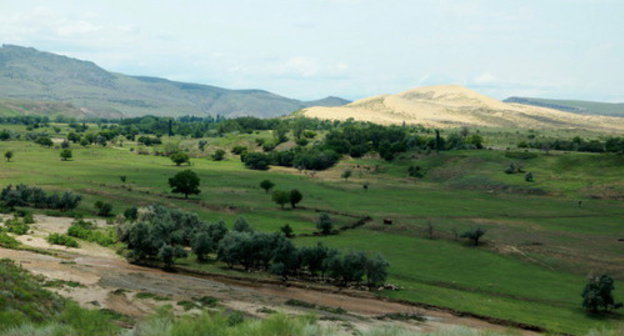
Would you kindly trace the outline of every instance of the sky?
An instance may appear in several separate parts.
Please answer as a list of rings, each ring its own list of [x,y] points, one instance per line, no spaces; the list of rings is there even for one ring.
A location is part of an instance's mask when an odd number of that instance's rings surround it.
[[[395,93],[426,85],[459,84],[500,99],[510,96],[526,96],[624,102],[624,0],[251,0],[188,0],[166,1],[150,0],[28,1],[0,0],[0,43],[27,46],[94,62],[107,70],[133,75],[146,75],[236,89],[257,88],[294,98],[309,100],[331,95],[354,99],[385,93]]]

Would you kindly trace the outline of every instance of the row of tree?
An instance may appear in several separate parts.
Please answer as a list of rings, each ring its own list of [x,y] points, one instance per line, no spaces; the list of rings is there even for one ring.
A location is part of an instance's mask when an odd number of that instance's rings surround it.
[[[48,193],[38,187],[33,187],[21,184],[17,185],[18,186],[8,185],[0,191],[0,202],[5,206],[9,208],[13,208],[17,206],[24,206],[49,209],[57,209],[63,211],[73,210],[77,207],[82,199],[82,196],[69,191],[61,193]]]
[[[523,141],[518,144],[518,148],[533,148],[547,151],[550,150],[572,151],[602,153],[615,153],[624,154],[624,137],[610,137],[603,141],[594,139],[595,140],[587,140],[577,136],[569,140],[555,139],[542,139],[529,142]]]
[[[200,261],[206,260],[210,254],[215,254],[217,259],[225,263],[230,267],[240,267],[246,270],[259,270],[268,271],[286,278],[293,275],[316,280],[322,279],[344,285],[355,283],[365,283],[371,286],[383,284],[387,276],[388,262],[380,256],[370,257],[362,252],[354,252],[342,253],[335,249],[319,244],[315,246],[297,248],[283,233],[264,233],[253,230],[247,221],[239,217],[230,232],[223,221],[210,224],[203,222],[194,214],[168,208],[158,205],[154,205],[140,212],[135,221],[129,221],[119,227],[118,234],[121,241],[126,243],[131,257],[139,260],[152,259],[160,260],[171,268],[176,258],[188,256],[185,248],[190,248]]]

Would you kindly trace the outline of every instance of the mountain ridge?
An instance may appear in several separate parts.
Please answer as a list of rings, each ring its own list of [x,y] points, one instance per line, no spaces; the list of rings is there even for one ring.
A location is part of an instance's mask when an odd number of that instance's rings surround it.
[[[0,49],[0,98],[24,101],[38,101],[70,103],[76,108],[84,111],[86,117],[131,117],[144,115],[171,116],[175,117],[184,115],[236,117],[240,116],[277,117],[314,105],[339,105],[349,102],[341,98],[329,97],[313,101],[303,101],[286,97],[260,89],[250,89],[236,90],[203,84],[180,82],[158,77],[146,76],[132,76],[105,70],[93,62],[37,50],[36,48],[4,44]]]
[[[562,99],[539,98],[511,96],[505,99],[504,102],[514,103],[551,108],[553,109],[580,114],[600,115],[609,116],[617,116],[624,117],[624,103],[611,103],[591,101],[582,100]]]

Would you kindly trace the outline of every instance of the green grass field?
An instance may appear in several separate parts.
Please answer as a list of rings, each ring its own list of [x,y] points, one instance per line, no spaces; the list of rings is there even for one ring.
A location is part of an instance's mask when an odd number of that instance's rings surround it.
[[[401,291],[380,293],[388,296],[542,326],[556,332],[579,334],[600,326],[614,326],[624,322],[622,314],[601,318],[588,316],[581,308],[581,292],[587,275],[608,272],[617,278],[616,298],[624,300],[624,241],[624,208],[621,201],[624,194],[624,158],[620,156],[567,153],[538,154],[536,158],[522,161],[523,168],[534,173],[535,183],[524,182],[524,174],[507,175],[503,171],[512,160],[498,150],[454,151],[428,155],[410,154],[388,163],[373,157],[343,161],[335,168],[309,176],[292,169],[274,168],[265,172],[245,169],[237,157],[229,154],[227,161],[215,162],[207,158],[194,158],[190,168],[200,175],[202,193],[188,201],[170,193],[166,180],[187,166],[176,167],[167,157],[134,154],[130,142],[121,147],[73,146],[74,159],[65,163],[59,159],[59,149],[48,149],[29,142],[0,142],[0,154],[11,149],[15,154],[13,162],[0,162],[0,185],[21,183],[40,186],[48,190],[74,190],[85,197],[77,212],[94,217],[94,201],[104,200],[113,204],[115,213],[121,213],[128,206],[158,203],[195,212],[208,221],[223,219],[230,225],[237,216],[243,216],[259,231],[275,231],[289,223],[297,234],[314,232],[319,209],[339,213],[332,216],[337,226],[350,224],[367,215],[374,219],[362,227],[329,237],[295,238],[297,245],[314,244],[319,241],[344,249],[359,249],[382,254],[391,262],[389,282],[404,287]],[[266,177],[276,183],[276,189],[298,189],[305,195],[300,210],[280,210],[257,184]],[[455,234],[477,226],[488,228],[485,246],[475,248],[455,239]],[[237,143],[251,144],[256,135],[208,139],[208,148],[227,147]],[[409,165],[420,165],[426,173],[423,179],[406,177]],[[198,265],[189,258],[183,262],[191,267],[224,272],[218,263]],[[354,170],[353,177],[346,182],[338,176],[346,169]],[[428,239],[425,229],[429,222],[434,228],[434,239]],[[393,225],[383,225],[383,219],[392,219]],[[192,145],[193,141],[177,139],[182,144]],[[362,187],[363,182],[371,185],[366,193]],[[126,184],[120,181],[120,176],[127,176]]]

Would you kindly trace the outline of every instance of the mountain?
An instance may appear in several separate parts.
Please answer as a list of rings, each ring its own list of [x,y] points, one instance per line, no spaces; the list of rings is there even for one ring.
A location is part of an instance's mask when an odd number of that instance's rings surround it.
[[[610,103],[575,100],[568,100],[548,99],[524,97],[509,97],[503,102],[516,103],[535,106],[545,107],[573,113],[596,115],[615,116],[624,117],[624,103]]]
[[[106,71],[92,62],[79,60],[34,49],[11,45],[3,45],[0,49],[0,97],[14,101],[23,101],[70,104],[73,109],[81,111],[86,116],[109,117],[129,117],[145,115],[171,116],[194,115],[198,116],[219,115],[229,117],[245,116],[274,117],[288,114],[299,109],[314,105],[335,106],[349,102],[339,98],[331,97],[311,102],[301,101],[284,97],[262,90],[232,90],[213,86],[172,81],[154,77],[132,76]]]
[[[445,128],[462,126],[479,127],[554,129],[584,129],[606,131],[624,131],[624,118],[583,115],[547,108],[513,103],[506,103],[457,85],[422,87],[396,94],[385,94],[358,100],[340,107],[309,107],[296,114],[314,118],[336,120],[346,120],[350,118],[382,124],[419,124],[430,127]]]

